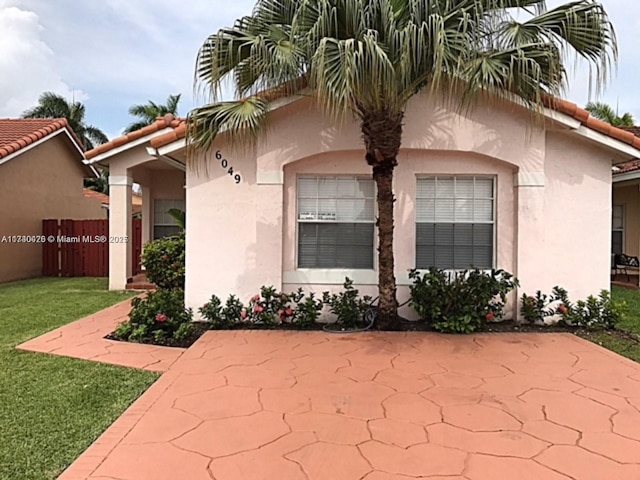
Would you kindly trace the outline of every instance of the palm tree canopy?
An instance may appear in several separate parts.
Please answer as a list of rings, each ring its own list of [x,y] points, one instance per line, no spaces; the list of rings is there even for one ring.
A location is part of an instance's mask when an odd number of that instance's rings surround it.
[[[128,125],[124,132],[126,134],[152,124],[159,117],[169,114],[178,115],[178,105],[181,98],[181,94],[169,95],[165,103],[166,104],[157,104],[150,100],[145,104],[134,105],[128,109],[130,114],[141,119]]]
[[[27,110],[22,115],[23,118],[64,118],[68,120],[69,125],[81,141],[85,150],[89,150],[100,144],[108,142],[108,138],[99,128],[85,123],[85,106],[80,102],[70,102],[60,95],[50,92],[44,92],[39,98],[37,106]]]
[[[199,149],[207,149],[222,129],[240,141],[257,138],[264,130],[265,118],[272,100],[299,92],[305,87],[317,98],[322,109],[338,120],[350,114],[361,120],[376,117],[396,117],[402,113],[409,99],[426,86],[453,100],[461,93],[465,104],[482,92],[517,95],[528,107],[541,108],[544,94],[559,95],[565,90],[567,78],[565,64],[571,53],[589,63],[595,85],[600,88],[604,84],[611,62],[617,58],[615,33],[603,6],[595,0],[575,0],[548,11],[543,0],[259,0],[251,15],[238,19],[232,28],[222,28],[205,41],[198,54],[195,81],[210,97],[211,103],[192,110],[188,125],[189,135]],[[220,86],[227,79],[231,79],[235,87],[236,101],[220,102]]]
[[[635,121],[631,113],[625,113],[621,116],[608,104],[600,102],[589,102],[585,108],[592,116],[598,119],[617,127],[624,126],[635,126]]]

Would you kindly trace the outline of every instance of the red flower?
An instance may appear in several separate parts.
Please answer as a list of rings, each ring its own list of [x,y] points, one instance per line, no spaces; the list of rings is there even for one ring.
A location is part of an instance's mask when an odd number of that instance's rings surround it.
[[[265,310],[264,309],[262,306],[258,305],[256,305],[253,310],[256,313],[261,313]]]
[[[491,312],[487,313],[485,318],[490,321],[494,319],[495,317],[494,313],[490,311]]]
[[[253,296],[251,300],[255,302],[258,302],[260,300],[260,296],[261,295],[257,294]]]
[[[155,316],[155,320],[158,322],[162,323],[167,321],[167,317],[164,313],[160,313]]]
[[[560,304],[558,307],[558,311],[562,314],[564,315],[567,314],[568,310],[565,304]]]

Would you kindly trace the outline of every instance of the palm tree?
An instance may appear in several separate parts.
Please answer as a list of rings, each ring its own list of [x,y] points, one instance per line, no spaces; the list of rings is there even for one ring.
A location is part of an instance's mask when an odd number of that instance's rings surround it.
[[[97,192],[103,193],[109,195],[109,170],[106,168],[102,168],[97,170],[99,174],[97,177],[85,178],[84,181],[84,187]]]
[[[80,102],[70,102],[60,95],[50,92],[45,92],[39,97],[37,106],[23,112],[22,118],[66,118],[71,128],[77,136],[85,150],[89,150],[100,144],[108,142],[108,138],[99,128],[85,123],[85,106]]]
[[[157,104],[150,100],[145,104],[135,105],[129,108],[129,113],[132,115],[140,118],[140,120],[132,123],[124,130],[124,134],[138,130],[152,124],[159,117],[169,114],[177,115],[177,111],[181,96],[181,94],[176,95],[169,95],[165,104]]]
[[[589,102],[585,108],[592,116],[598,119],[617,127],[626,126],[634,126],[635,122],[631,113],[625,113],[621,116],[618,115],[618,112],[613,110],[611,106],[605,103],[597,102]]]
[[[351,117],[359,122],[366,152],[365,159],[371,167],[377,191],[379,249],[378,253],[379,285],[378,328],[397,329],[398,321],[393,249],[393,175],[402,141],[404,111],[411,98],[425,88],[464,108],[472,108],[474,99],[482,93],[518,99],[540,115],[548,95],[559,95],[566,86],[565,59],[572,52],[591,65],[596,86],[603,86],[611,62],[617,60],[617,44],[613,28],[602,5],[592,0],[577,0],[547,11],[544,0],[258,0],[251,15],[238,19],[232,27],[222,29],[208,38],[199,50],[195,73],[195,82],[212,96],[215,102],[194,109],[190,114],[187,126],[191,147],[190,162],[205,161],[195,153],[209,149],[217,135],[224,130],[231,142],[245,145],[265,134],[266,118],[272,101],[303,91],[316,98],[322,110],[337,121]],[[221,84],[228,78],[235,84],[236,100],[220,101]],[[527,20],[516,22],[518,13],[524,13]]]

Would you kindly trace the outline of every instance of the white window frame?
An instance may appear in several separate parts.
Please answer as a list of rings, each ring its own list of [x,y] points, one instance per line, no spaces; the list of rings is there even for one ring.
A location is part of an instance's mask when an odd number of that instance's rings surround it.
[[[417,207],[417,185],[419,180],[435,178],[437,186],[437,178],[453,178],[455,183],[455,178],[472,178],[491,179],[493,192],[492,207],[492,222],[476,222],[472,221],[454,222],[452,223],[483,223],[493,225],[492,246],[492,264],[490,268],[484,268],[479,270],[489,272],[497,266],[497,253],[498,247],[497,242],[498,218],[497,214],[498,196],[498,188],[497,175],[485,174],[447,173],[439,174],[422,174],[416,175],[415,183],[416,189],[416,194],[415,203]],[[415,250],[414,257],[414,265],[417,265],[417,244],[418,240],[417,229],[417,224],[425,222],[418,222],[417,213],[418,208],[414,208],[414,246]],[[443,270],[450,272],[462,271],[466,269],[447,268]],[[416,268],[420,272],[426,272],[428,268]],[[455,205],[455,195],[454,197],[454,207]]]
[[[612,205],[612,225],[611,232],[621,232],[622,242],[622,252],[620,253],[625,253],[626,250],[625,245],[625,204]],[[613,221],[615,209],[617,207],[621,209],[621,213],[622,227],[618,229],[614,228]],[[613,251],[613,244],[612,249]]]
[[[373,180],[370,176],[363,174],[299,173],[296,178],[294,214],[295,230],[295,241],[294,272],[283,272],[283,283],[290,283],[342,284],[347,276],[357,284],[373,285],[378,283],[377,272],[377,263],[378,259],[376,254],[378,243],[378,239],[376,223],[377,213],[376,191],[374,182],[374,212],[372,221],[358,221],[349,223],[358,223],[373,224],[373,243],[372,252],[373,260],[371,269],[333,268],[321,268],[299,267],[299,245],[300,223],[342,223],[328,220],[302,220],[298,219],[299,205],[299,180],[305,178],[347,178]]]

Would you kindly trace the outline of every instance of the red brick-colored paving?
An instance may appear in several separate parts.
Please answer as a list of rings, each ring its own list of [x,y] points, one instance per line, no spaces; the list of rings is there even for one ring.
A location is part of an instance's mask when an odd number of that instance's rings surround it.
[[[640,479],[640,366],[570,334],[490,334],[459,336],[416,333],[375,333],[336,335],[313,332],[228,331],[207,333],[192,347],[61,476],[60,480],[172,480],[181,478],[192,480],[352,480],[467,479],[571,480]]]
[[[131,308],[130,299],[89,316],[59,328],[21,344],[17,348],[23,350],[59,355],[161,372],[165,371],[184,353],[185,349],[153,346],[107,340],[103,337],[114,331],[117,325],[128,318]]]

